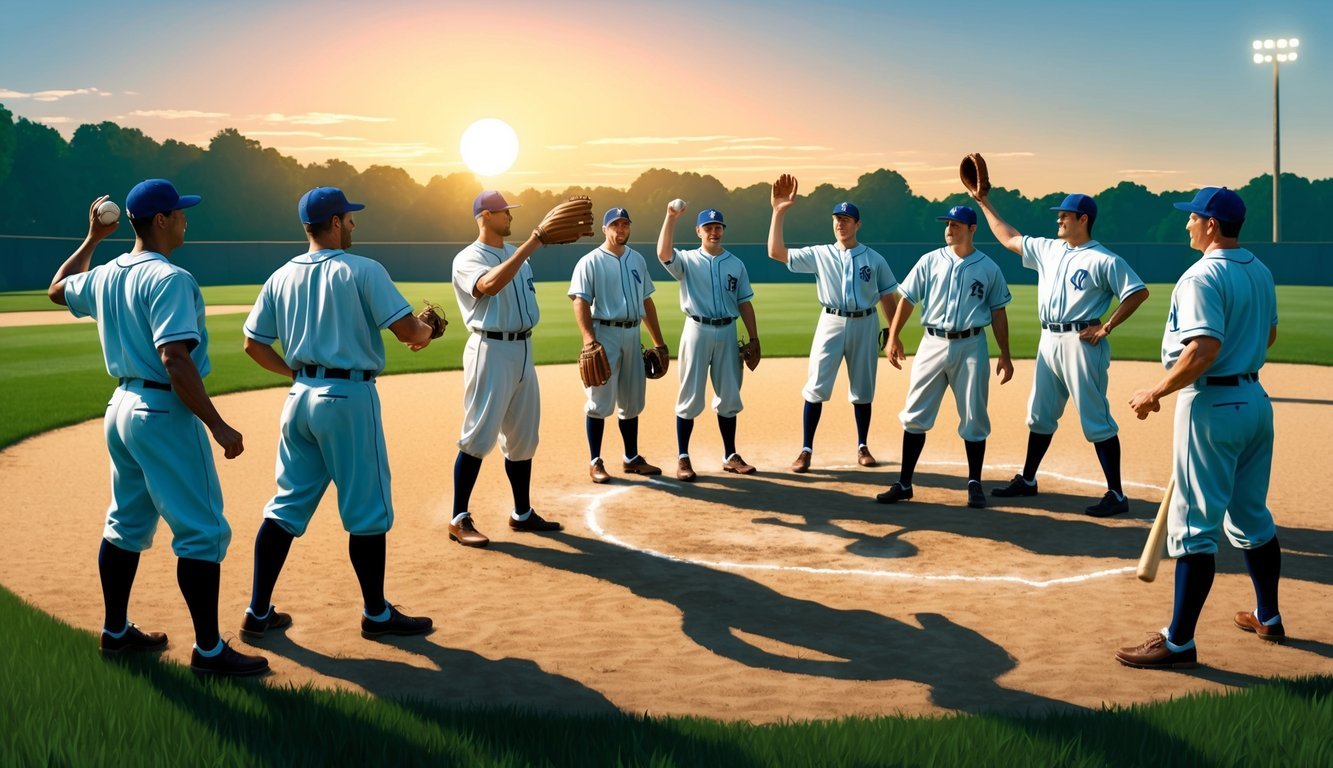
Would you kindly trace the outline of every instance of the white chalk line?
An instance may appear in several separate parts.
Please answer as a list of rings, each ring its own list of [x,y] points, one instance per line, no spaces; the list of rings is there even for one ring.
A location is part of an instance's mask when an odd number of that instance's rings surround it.
[[[792,572],[815,575],[846,576],[938,582],[958,582],[1014,584],[1038,588],[1080,583],[1111,576],[1135,572],[1135,566],[1101,570],[1089,573],[1043,580],[1000,575],[926,574],[874,569],[821,568],[773,563],[745,563],[729,561],[714,561],[679,556],[632,544],[606,531],[598,517],[604,501],[631,490],[637,486],[626,486],[609,489],[597,494],[576,494],[589,499],[585,514],[585,523],[598,538],[612,545],[670,562],[734,571]],[[1069,482],[1100,486],[1104,482],[1044,471],[1044,476]],[[1125,481],[1123,485],[1138,488],[1163,491],[1163,486]],[[946,461],[919,462],[937,466],[966,466],[966,462]],[[666,484],[663,480],[648,478],[649,483]],[[822,467],[826,469],[853,469],[850,465],[844,467]],[[1001,465],[995,468],[1022,468],[1016,465]]]

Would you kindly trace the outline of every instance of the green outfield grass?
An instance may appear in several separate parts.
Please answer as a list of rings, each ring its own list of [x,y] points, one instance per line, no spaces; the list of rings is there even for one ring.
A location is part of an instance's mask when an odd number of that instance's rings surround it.
[[[0,743],[0,765],[162,764],[264,765],[268,764],[647,765],[1047,765],[1080,766],[1170,764],[1232,766],[1333,764],[1333,677],[1273,681],[1225,695],[1199,695],[1144,706],[1018,717],[986,715],[927,718],[847,718],[825,722],[754,726],[693,719],[610,716],[575,718],[501,710],[453,709],[407,700],[383,700],[350,693],[197,679],[184,667],[150,657],[112,663],[99,658],[95,636],[52,619],[0,587],[0,621],[5,628],[0,664],[0,716],[7,725]],[[105,373],[93,325],[0,328],[0,445],[99,415],[114,384]],[[1329,317],[1333,288],[1282,288],[1280,296],[1283,329],[1272,359],[1333,364]],[[768,356],[805,356],[817,311],[810,285],[758,285],[756,305],[765,352]],[[213,393],[286,384],[253,364],[240,349],[242,314],[209,318],[213,372],[207,383]],[[538,288],[545,319],[536,346],[538,363],[573,361],[580,343],[561,284],[547,283]],[[1169,286],[1153,286],[1154,299],[1114,337],[1117,358],[1155,359]],[[464,336],[455,324],[445,339],[418,355],[389,342],[389,372],[457,368]],[[1014,354],[1030,357],[1035,347],[1035,288],[1016,288]],[[659,294],[668,342],[674,347],[682,324],[672,285]],[[444,305],[456,321],[451,287],[446,284],[401,286],[413,301],[429,296]],[[211,304],[249,304],[256,286],[205,288]],[[0,295],[0,310],[25,309],[45,294]],[[921,333],[914,326],[904,341],[913,350]]]

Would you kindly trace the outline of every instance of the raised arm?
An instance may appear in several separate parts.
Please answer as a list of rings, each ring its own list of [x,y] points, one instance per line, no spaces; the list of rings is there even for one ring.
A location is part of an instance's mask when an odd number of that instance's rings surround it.
[[[1002,219],[989,200],[988,194],[979,197],[973,196],[986,218],[991,231],[997,239],[1004,247],[1013,252],[1022,255],[1022,234],[1012,226]]]
[[[535,251],[542,246],[534,231],[523,244],[518,247],[512,255],[491,269],[479,278],[473,288],[472,295],[475,299],[484,295],[493,296],[497,294],[507,286],[517,275],[521,267]]]
[[[795,177],[784,173],[773,185],[771,195],[772,214],[768,239],[768,254],[770,258],[786,264],[788,260],[788,250],[783,239],[783,223],[786,213],[794,203],[798,188],[798,183]]]
[[[657,247],[657,256],[660,262],[665,265],[673,259],[673,237],[675,223],[687,206],[682,206],[679,211],[673,209],[668,205],[666,211],[662,229],[659,235]]]
[[[84,241],[68,258],[55,273],[48,289],[48,299],[59,305],[66,305],[64,290],[64,279],[72,275],[88,271],[92,256],[98,244],[118,228],[119,220],[110,224],[103,224],[97,219],[96,208],[110,197],[105,195],[94,200],[89,207],[89,229]]]

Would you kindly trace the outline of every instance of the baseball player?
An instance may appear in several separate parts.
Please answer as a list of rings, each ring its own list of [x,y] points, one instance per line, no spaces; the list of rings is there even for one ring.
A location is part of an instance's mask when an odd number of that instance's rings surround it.
[[[1278,319],[1274,281],[1269,269],[1237,241],[1247,212],[1243,200],[1229,188],[1205,187],[1189,202],[1174,205],[1190,214],[1186,225],[1190,246],[1203,256],[1183,273],[1173,291],[1162,344],[1162,362],[1168,373],[1152,388],[1136,391],[1129,404],[1140,420],[1161,409],[1161,398],[1179,390],[1175,414],[1173,474],[1176,482],[1167,517],[1167,550],[1176,559],[1174,612],[1171,624],[1137,647],[1120,648],[1115,657],[1125,665],[1144,668],[1191,667],[1197,663],[1194,630],[1215,576],[1215,555],[1222,529],[1232,544],[1242,549],[1256,595],[1256,609],[1235,614],[1234,625],[1269,642],[1282,642],[1286,637],[1278,603],[1281,552],[1272,515],[1266,504],[1270,478],[1274,434],[1272,404],[1258,378],[1269,348],[1276,340]]]
[[[1098,210],[1094,200],[1085,194],[1071,194],[1057,207],[1057,239],[1025,237],[998,215],[985,192],[974,195],[999,243],[1022,257],[1022,265],[1038,273],[1038,315],[1042,327],[1026,421],[1030,431],[1024,468],[1006,487],[993,489],[992,496],[1008,498],[1037,495],[1036,471],[1052,440],[1068,399],[1073,399],[1086,440],[1093,443],[1109,488],[1101,500],[1084,510],[1091,516],[1105,517],[1126,512],[1129,506],[1121,484],[1118,427],[1111,415],[1106,395],[1111,348],[1107,337],[1149,297],[1146,287],[1125,260],[1091,238]],[[1104,323],[1101,318],[1115,297],[1120,303]]]
[[[845,361],[849,380],[849,400],[853,405],[857,436],[857,457],[859,465],[872,468],[879,464],[866,446],[877,377],[879,349],[879,323],[875,306],[881,307],[887,323],[893,316],[897,299],[894,290],[899,285],[883,256],[856,240],[861,224],[858,207],[848,201],[837,204],[831,213],[835,243],[788,250],[783,239],[783,222],[797,195],[798,183],[794,176],[783,174],[773,186],[771,198],[772,212],[768,242],[769,258],[785,263],[792,273],[815,273],[818,299],[822,307],[811,348],[807,382],[802,393],[804,399],[802,447],[790,470],[802,474],[810,469],[813,441],[824,403],[829,399],[841,363]]]
[[[475,197],[473,211],[479,238],[454,257],[452,281],[461,314],[471,334],[464,348],[464,414],[454,471],[455,492],[449,539],[470,547],[486,547],[490,540],[475,528],[468,506],[484,458],[499,441],[515,505],[508,524],[515,531],[546,532],[560,530],[560,523],[544,520],[530,506],[530,481],[540,422],[540,397],[533,359],[531,336],[540,316],[529,258],[542,244],[535,232],[516,248],[503,242],[511,234],[512,208],[498,191],[487,190]]]
[[[952,389],[959,416],[958,432],[964,441],[968,465],[967,506],[984,509],[987,501],[980,481],[990,423],[987,411],[989,387],[989,362],[985,328],[991,325],[1000,352],[995,371],[1002,385],[1012,378],[1006,305],[1012,297],[999,266],[972,244],[977,224],[976,212],[968,206],[955,206],[937,220],[946,222],[944,234],[946,246],[921,256],[898,290],[903,294],[890,325],[888,351],[889,363],[900,369],[905,356],[900,333],[916,306],[920,305],[924,333],[912,366],[910,386],[900,419],[903,425],[903,454],[900,479],[875,498],[879,503],[892,503],[913,498],[912,478],[928,432],[933,426],[947,386]]]
[[[349,536],[349,555],[363,593],[362,636],[417,635],[431,630],[432,619],[406,616],[384,599],[386,535],[393,522],[389,467],[375,379],[386,364],[381,330],[386,328],[415,351],[431,343],[431,328],[417,318],[380,263],[348,252],[356,225],[353,214],[366,206],[349,202],[341,189],[319,186],[302,195],[297,208],[308,242],[308,250],[282,266],[267,279],[244,326],[244,350],[258,365],[293,380],[281,417],[276,472],[278,491],[267,504],[255,544],[252,600],[242,621],[241,635],[251,641],[262,639],[267,630],[288,626],[292,618],[271,605],[272,593],[294,538],[303,535],[331,480],[337,486],[340,517]],[[281,355],[272,345],[281,342]]]
[[[107,372],[120,380],[105,413],[104,429],[111,462],[112,493],[98,561],[105,611],[100,647],[104,655],[161,650],[169,643],[165,633],[142,631],[127,619],[128,602],[142,551],[151,546],[160,516],[172,530],[178,583],[191,614],[195,635],[190,667],[197,672],[226,675],[254,675],[268,670],[266,658],[238,653],[220,638],[218,626],[220,567],[232,535],[225,518],[219,482],[205,427],[230,460],[244,452],[243,437],[218,414],[202,382],[210,371],[204,301],[192,274],[168,261],[171,254],[183,244],[187,223],[185,210],[201,202],[197,195],[181,196],[169,181],[151,178],[131,188],[125,204],[136,238],[133,250],[90,270],[90,260],[98,244],[115,230],[119,223],[100,224],[95,210],[108,197],[99,197],[89,208],[89,231],[81,246],[57,270],[48,291],[49,298],[78,317],[92,316],[97,322]]]
[[[581,258],[574,268],[568,293],[585,346],[594,341],[602,344],[613,374],[605,384],[587,389],[586,430],[591,454],[589,473],[593,483],[605,483],[611,480],[600,454],[605,420],[615,411],[625,447],[622,468],[625,473],[659,476],[661,469],[647,462],[638,452],[638,418],[645,405],[646,378],[641,351],[640,322],[646,327],[654,347],[666,349],[651,293],[655,291],[644,256],[627,245],[632,223],[626,208],[612,208],[605,213],[603,223],[604,243]]]
[[[673,248],[673,228],[685,207],[675,210],[668,204],[658,243],[658,259],[670,274],[679,281],[681,310],[687,315],[678,352],[681,383],[676,406],[678,451],[677,478],[688,483],[696,479],[688,448],[695,418],[704,410],[705,383],[710,377],[714,394],[713,402],[724,446],[724,471],[746,475],[757,471],[736,452],[735,441],[738,414],[743,408],[740,391],[742,373],[735,326],[738,315],[745,324],[757,359],[760,353],[755,315],[751,301],[753,294],[744,262],[722,246],[725,224],[723,212],[711,208],[700,211],[695,226],[701,247],[685,251]]]

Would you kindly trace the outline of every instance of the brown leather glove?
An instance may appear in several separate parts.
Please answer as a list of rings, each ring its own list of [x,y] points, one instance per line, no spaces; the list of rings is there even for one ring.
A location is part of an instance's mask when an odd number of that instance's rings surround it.
[[[583,347],[579,359],[579,372],[583,385],[588,388],[604,385],[609,379],[611,375],[610,365],[604,348],[599,342],[593,341]]]
[[[971,153],[963,158],[960,165],[960,177],[964,186],[973,197],[978,198],[985,197],[991,189],[987,166],[985,161],[980,153]]]
[[[448,324],[443,308],[429,300],[425,300],[425,308],[416,316],[420,321],[431,327],[431,339],[437,339],[443,336]]]
[[[756,337],[746,342],[738,342],[740,356],[745,365],[752,371],[756,369],[761,359],[761,352],[759,340]]]
[[[665,375],[669,366],[669,352],[667,346],[660,346],[643,350],[643,359],[645,374],[648,379],[658,379]]]
[[[575,196],[554,206],[545,216],[534,232],[542,244],[565,244],[572,243],[583,237],[592,236],[594,219],[591,198],[584,196]]]

